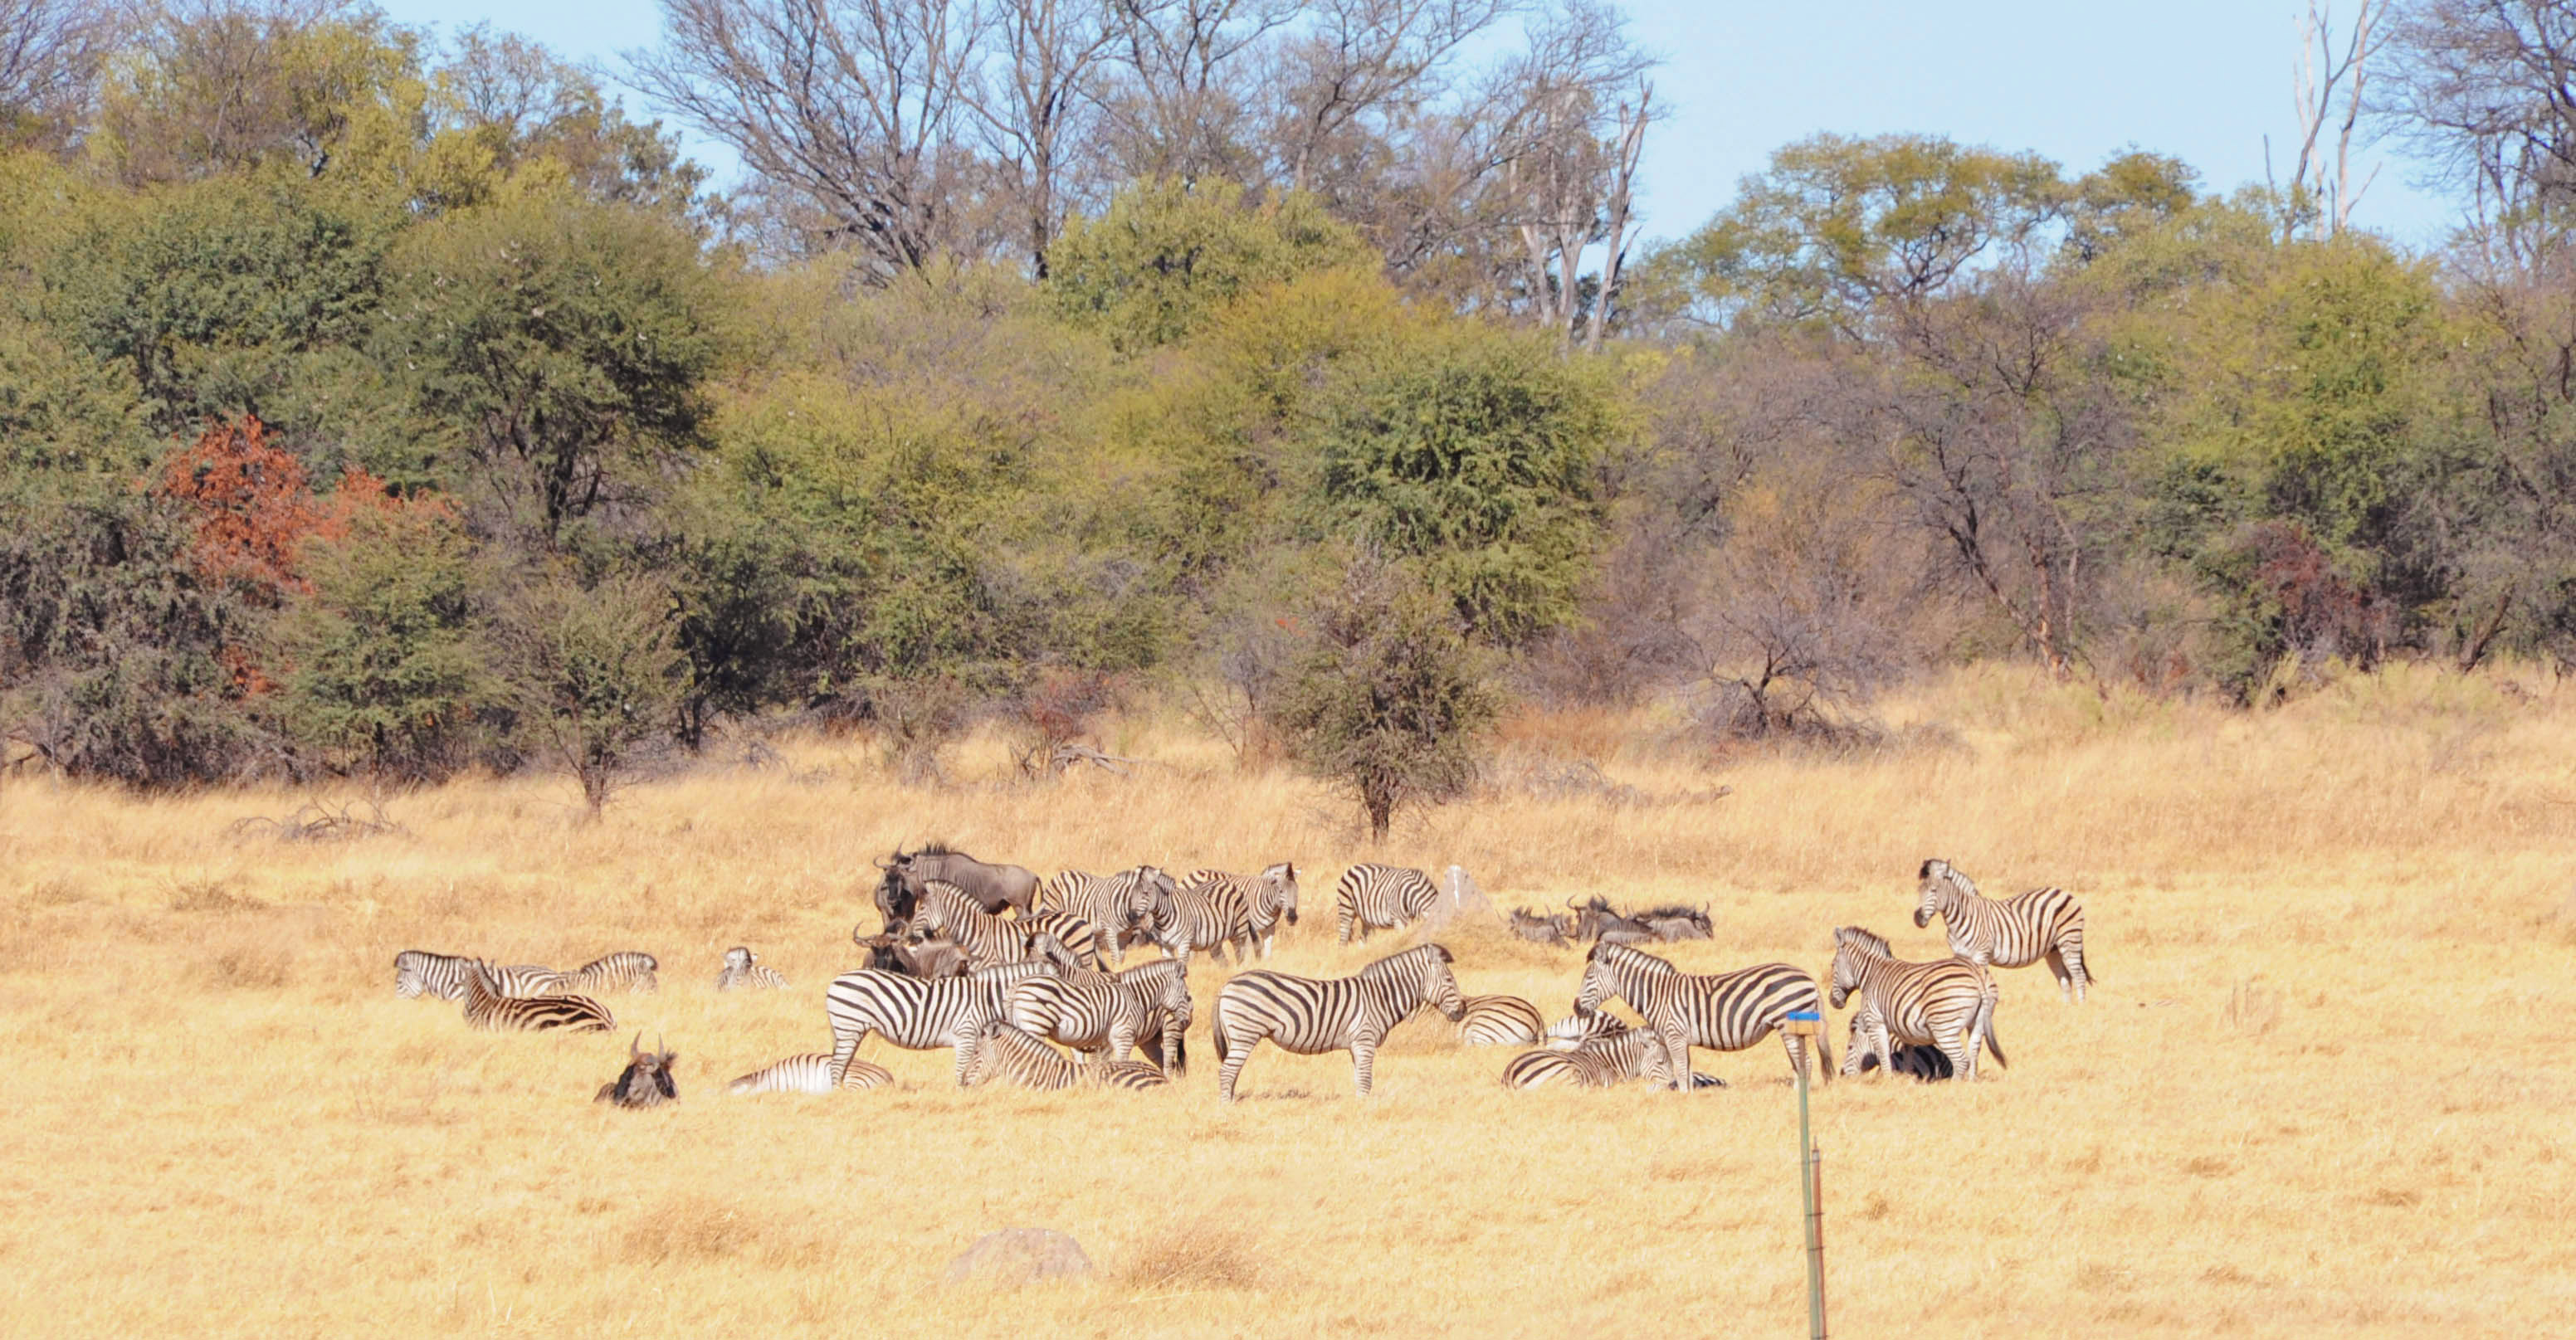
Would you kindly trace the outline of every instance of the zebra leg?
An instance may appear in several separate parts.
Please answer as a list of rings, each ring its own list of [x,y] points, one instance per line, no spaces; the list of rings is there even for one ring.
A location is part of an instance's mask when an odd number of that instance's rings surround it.
[[[1128,1062],[1135,1045],[1136,1028],[1132,1020],[1113,1025],[1109,1037],[1107,1056],[1119,1062]]]
[[[1227,1103],[1236,1101],[1236,1082],[1253,1044],[1253,1040],[1243,1040],[1239,1042],[1231,1037],[1220,1024],[1218,1028],[1219,1051],[1222,1059],[1219,1081],[1221,1100]]]
[[[1362,1035],[1353,1037],[1351,1049],[1353,1057],[1357,1094],[1363,1098],[1371,1096],[1372,1090],[1374,1054],[1381,1039],[1371,1036]]]
[[[1690,1090],[1689,1039],[1679,1022],[1675,1019],[1657,1027],[1660,1038],[1666,1051],[1672,1091],[1685,1092]]]
[[[844,1034],[835,1026],[835,1047],[830,1070],[831,1084],[835,1090],[843,1083],[849,1066],[857,1048],[863,1040],[868,1030],[863,1025],[856,1033]]]
[[[1981,1036],[1974,1024],[1974,1014],[1965,1026],[1954,1026],[1945,1033],[1936,1033],[1935,1045],[1951,1061],[1953,1074],[1963,1080],[1974,1081],[1977,1077],[1977,1060]]]
[[[1353,919],[1351,914],[1346,908],[1337,912],[1337,945],[1348,945],[1352,940]]]
[[[2071,1003],[2073,996],[2073,983],[2068,964],[2059,946],[2051,946],[2045,956],[2047,965],[2061,990],[2061,999]]]
[[[967,1087],[980,1042],[980,1029],[961,1029],[954,1039],[957,1084],[961,1089]]]
[[[2078,927],[2061,942],[2060,951],[2072,982],[2075,1001],[2080,1004],[2084,1001],[2091,974],[2085,958],[2081,931]]]

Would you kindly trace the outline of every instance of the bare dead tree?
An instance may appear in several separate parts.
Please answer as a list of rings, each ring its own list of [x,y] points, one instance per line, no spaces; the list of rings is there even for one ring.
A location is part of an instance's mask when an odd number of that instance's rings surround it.
[[[1399,103],[1418,105],[1440,94],[1445,64],[1463,44],[1525,6],[1526,0],[1320,0],[1307,6],[1314,16],[1310,27],[1282,46],[1276,83],[1283,104],[1276,141],[1285,176],[1296,190],[1309,187],[1317,156],[1339,135],[1372,112]]]
[[[1070,202],[1069,179],[1082,173],[1082,141],[1097,110],[1097,74],[1123,32],[1110,0],[999,0],[992,15],[995,67],[984,70],[972,86],[969,105],[983,128],[988,147],[1013,176],[1012,186],[1033,271],[1042,280],[1047,274],[1046,255]]]
[[[1120,174],[1131,177],[1249,176],[1251,164],[1241,136],[1261,53],[1273,35],[1296,19],[1302,6],[1295,0],[1109,0],[1120,31],[1114,48],[1121,76],[1100,102],[1116,134]]]
[[[1504,70],[1501,81],[1511,108],[1501,140],[1504,180],[1529,272],[1528,304],[1566,347],[1571,347],[1588,296],[1583,282],[1586,252],[1608,238],[1610,208],[1615,197],[1621,237],[1595,277],[1588,301],[1603,306],[1616,282],[1633,178],[1651,108],[1651,87],[1644,78],[1656,61],[1628,43],[1619,11],[1593,0],[1569,0],[1565,7],[1533,32],[1531,50]]]
[[[2563,0],[2416,0],[2393,27],[2393,74],[2382,109],[2420,153],[2445,167],[2454,183],[2472,189],[2484,212],[2501,216],[2529,210],[2558,215],[2576,195],[2576,7]]]
[[[2303,222],[2314,236],[2333,236],[2346,228],[2351,210],[2378,174],[2376,165],[2357,187],[2352,183],[2352,144],[2363,116],[2371,60],[2387,42],[2386,20],[2392,0],[2362,0],[2351,28],[2339,38],[2331,7],[2309,0],[2300,28],[2300,57],[2294,74],[2294,103],[2303,135],[2292,175],[2293,230]],[[2330,155],[2322,141],[2330,125],[2334,131]]]
[[[95,93],[95,82],[114,35],[112,15],[106,7],[81,0],[0,0],[0,115],[12,140],[49,139],[58,144],[69,139]]]
[[[627,54],[633,83],[664,110],[733,148],[756,174],[789,185],[820,208],[834,236],[862,248],[881,280],[917,270],[940,251],[967,165],[955,139],[985,22],[972,0],[663,0],[664,45]]]

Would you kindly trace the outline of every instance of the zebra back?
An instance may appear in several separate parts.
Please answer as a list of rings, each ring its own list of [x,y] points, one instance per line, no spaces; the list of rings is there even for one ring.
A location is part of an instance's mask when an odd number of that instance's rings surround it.
[[[1230,881],[1221,879],[1203,883],[1188,883],[1156,899],[1156,938],[1168,954],[1181,959],[1193,951],[1208,950],[1222,958],[1222,946],[1246,937],[1250,914],[1245,893]]]
[[[913,921],[915,930],[943,934],[957,942],[975,968],[991,968],[1027,959],[1028,929],[1012,918],[986,912],[979,902],[959,887],[944,880],[925,880]]]
[[[833,1057],[828,1053],[796,1054],[731,1081],[727,1088],[729,1094],[744,1095],[779,1092],[820,1095],[830,1093],[834,1087],[831,1074]],[[890,1084],[892,1072],[869,1062],[853,1060],[839,1088],[868,1089]]]
[[[1505,994],[1471,996],[1463,998],[1464,1011],[1457,1025],[1462,1042],[1470,1046],[1535,1044],[1540,1041],[1544,1022],[1535,1007],[1521,998]]]
[[[597,1001],[578,995],[503,996],[495,990],[489,965],[477,960],[472,962],[463,999],[463,1015],[469,1027],[500,1031],[607,1031],[615,1027],[612,1014]]]
[[[1973,1079],[1977,1049],[1988,1037],[1997,990],[1991,973],[1982,964],[1956,957],[1930,962],[1896,960],[1886,939],[1859,927],[1842,927],[1835,931],[1837,947],[1832,970],[1831,1002],[1839,1009],[1856,993],[1863,998],[1863,1013],[1871,1022],[1874,1041],[1882,1032],[1891,1047],[1910,1043],[1940,1046],[1962,1073]],[[1860,1065],[1846,1056],[1845,1073],[1856,1073]]]
[[[1612,995],[1629,1003],[1650,1027],[1680,1039],[1683,1046],[1702,1046],[1728,1051],[1746,1049],[1780,1029],[1790,1011],[1822,1011],[1822,994],[1811,976],[1791,964],[1771,963],[1715,974],[1685,974],[1668,961],[1627,945],[1603,940],[1591,949],[1574,1007],[1578,1015],[1591,1014]],[[1805,1064],[1804,1038],[1782,1034],[1794,1069]],[[1831,1048],[1820,1035],[1812,1040],[1830,1081]]]
[[[1426,874],[1418,869],[1363,862],[1349,868],[1337,883],[1335,895],[1337,938],[1346,943],[1355,933],[1363,940],[1375,929],[1397,929],[1423,916],[1437,901],[1439,893]]]
[[[652,993],[658,990],[658,963],[653,955],[639,951],[616,951],[595,959],[570,974],[584,990],[617,990],[640,993]]]
[[[1081,966],[1097,970],[1106,969],[1111,949],[1111,937],[1105,928],[1095,920],[1068,912],[1051,909],[1038,909],[1016,920],[1033,947],[1039,935],[1050,936],[1073,954]]]
[[[2061,887],[2041,887],[2003,900],[1983,898],[1965,873],[1937,858],[1923,863],[1915,925],[1924,928],[1935,914],[1942,919],[1949,947],[1956,957],[2004,968],[2027,967],[2055,954],[2066,966],[2071,983],[2094,980],[2084,948],[2084,916],[2081,904]]]

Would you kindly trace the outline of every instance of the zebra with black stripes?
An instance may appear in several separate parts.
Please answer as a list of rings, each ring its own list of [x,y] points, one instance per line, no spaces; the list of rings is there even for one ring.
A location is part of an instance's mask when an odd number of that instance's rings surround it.
[[[1149,892],[1154,935],[1166,954],[1183,965],[1184,972],[1192,952],[1206,950],[1217,963],[1226,963],[1226,947],[1238,944],[1236,964],[1243,962],[1249,951],[1250,901],[1242,888],[1232,881],[1219,880],[1205,883],[1184,883],[1174,890],[1154,889]]]
[[[1107,938],[1108,961],[1122,966],[1127,949],[1157,942],[1151,925],[1157,891],[1176,888],[1169,874],[1145,864],[1107,877],[1076,871],[1061,872],[1042,889],[1036,899],[1038,908],[1075,915],[1100,927]]]
[[[1283,920],[1292,927],[1298,922],[1298,884],[1294,863],[1282,862],[1266,867],[1258,876],[1242,876],[1208,868],[1192,872],[1183,882],[1184,886],[1212,885],[1221,882],[1230,886],[1227,903],[1241,912],[1236,926],[1237,962],[1248,961],[1257,946],[1260,957],[1269,958],[1274,948],[1277,925]]]
[[[828,1053],[796,1054],[731,1081],[726,1091],[737,1096],[776,1092],[821,1095],[834,1091],[833,1056]],[[872,1089],[892,1083],[892,1073],[883,1067],[854,1058],[837,1087],[851,1089]]]
[[[1613,1036],[1630,1028],[1626,1022],[1607,1012],[1597,1010],[1589,1014],[1570,1015],[1547,1026],[1539,1044],[1551,1050],[1570,1050],[1589,1040]]]
[[[1374,929],[1398,929],[1425,915],[1438,899],[1438,892],[1426,874],[1418,869],[1366,863],[1351,866],[1337,884],[1335,894],[1337,944],[1351,943],[1355,935],[1363,942]]]
[[[1981,897],[1971,879],[1944,860],[1929,859],[1919,868],[1919,902],[1913,918],[1918,928],[1927,927],[1935,914],[1941,917],[1952,954],[1976,963],[2003,968],[2027,967],[2045,958],[2064,995],[2080,1003],[2092,978],[2084,947],[2084,911],[2075,898],[2060,887],[2041,887],[2007,899],[1995,900]]]
[[[496,989],[488,964],[471,960],[462,1001],[464,1021],[472,1028],[495,1031],[609,1031],[616,1026],[608,1008],[587,997],[576,995],[535,995],[519,997],[501,995]]]
[[[1449,949],[1435,943],[1418,946],[1378,960],[1348,978],[1310,979],[1262,969],[1236,974],[1218,993],[1212,1020],[1223,1101],[1233,1102],[1238,1076],[1253,1047],[1265,1038],[1293,1054],[1311,1055],[1342,1049],[1352,1054],[1357,1092],[1369,1096],[1376,1050],[1394,1027],[1428,1004],[1454,1023],[1465,1013]]]
[[[1903,1044],[1894,1046],[1894,1057],[1882,1067],[1892,1073],[1909,1076],[1923,1083],[1954,1078],[1955,1071],[1948,1057],[1930,1044]],[[1852,1014],[1843,1073],[1850,1075],[1881,1068],[1880,1058],[1871,1052],[1871,1035],[1882,1024],[1864,1001],[1863,1007]]]
[[[658,963],[653,955],[639,951],[616,951],[595,959],[568,975],[579,989],[590,991],[614,990],[638,993],[658,992]]]
[[[1013,987],[1007,998],[1006,1018],[1015,1027],[1031,1035],[1124,1063],[1140,1043],[1158,1046],[1162,1070],[1178,1076],[1185,1067],[1184,1033],[1194,1020],[1184,964],[1167,958],[1109,976],[1082,975],[1036,978]]]
[[[962,977],[930,979],[871,969],[842,974],[826,987],[826,1013],[834,1035],[834,1075],[845,1075],[859,1044],[872,1033],[905,1050],[927,1050],[950,1046],[956,1052],[956,1070],[961,1086],[973,1060],[979,1034],[988,1022],[1004,1017],[1005,999],[1012,986],[1055,971],[1050,962],[1032,961],[981,969]]]
[[[1163,1086],[1170,1079],[1164,1072],[1143,1063],[1100,1059],[1087,1064],[1078,1063],[1038,1038],[1007,1023],[994,1022],[987,1025],[965,1083],[970,1087],[999,1080],[1036,1090],[1060,1090],[1078,1087],[1095,1087],[1134,1091]]]
[[[1974,1081],[1981,1042],[2000,1064],[2008,1064],[1993,1033],[1992,1019],[1998,991],[1986,966],[1957,957],[1930,963],[1896,960],[1886,940],[1860,927],[1842,927],[1835,930],[1836,950],[1832,968],[1831,1003],[1841,1009],[1854,994],[1861,996],[1870,1022],[1864,1027],[1869,1053],[1892,1065],[1896,1044],[1930,1044],[1947,1057],[1956,1076]],[[1844,1065],[1845,1074],[1859,1074],[1862,1062],[1847,1055]]]
[[[1566,1049],[1543,1049],[1521,1053],[1505,1066],[1501,1081],[1506,1088],[1525,1089],[1558,1083],[1583,1088],[1607,1088],[1643,1077],[1660,1087],[1672,1087],[1672,1069],[1664,1043],[1654,1030],[1624,1027]]]
[[[716,990],[723,991],[742,989],[785,989],[788,984],[782,975],[775,970],[759,963],[755,954],[747,946],[736,946],[725,952],[723,968],[716,982]]]
[[[978,901],[953,884],[935,879],[924,882],[908,933],[919,935],[944,935],[958,944],[974,968],[987,968],[1028,960],[1029,928],[1012,917],[986,912]]]
[[[540,965],[497,965],[471,958],[409,949],[395,957],[397,997],[409,999],[427,996],[458,1002],[466,997],[475,966],[479,961],[493,991],[500,995],[521,997],[571,993],[577,984],[572,976]]]
[[[1034,957],[1039,937],[1049,937],[1085,967],[1100,970],[1108,968],[1111,937],[1104,926],[1090,919],[1064,911],[1040,908],[1032,910],[1014,919],[1029,944],[1024,954]]]
[[[1521,998],[1504,993],[1464,997],[1464,1012],[1458,1023],[1459,1036],[1465,1045],[1531,1045],[1540,1042],[1545,1024],[1536,1008]]]
[[[1719,974],[1685,974],[1666,960],[1626,945],[1603,940],[1591,950],[1573,1009],[1578,1016],[1592,1015],[1607,998],[1620,998],[1639,1014],[1673,1056],[1675,1074],[1685,1070],[1692,1045],[1733,1052],[1750,1047],[1781,1028],[1788,1012],[1820,1010],[1820,994],[1813,978],[1792,965],[1771,963]],[[1794,1076],[1808,1067],[1807,1038],[1781,1031]],[[1830,1044],[1820,1035],[1814,1039],[1819,1074],[1830,1083]]]

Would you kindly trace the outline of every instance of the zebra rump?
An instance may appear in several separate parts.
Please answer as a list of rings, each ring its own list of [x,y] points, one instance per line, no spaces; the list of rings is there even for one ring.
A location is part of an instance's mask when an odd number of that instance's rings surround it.
[[[1472,1046],[1533,1045],[1541,1041],[1544,1022],[1535,1007],[1521,998],[1505,994],[1465,996],[1463,1013],[1457,1026],[1462,1043]]]

